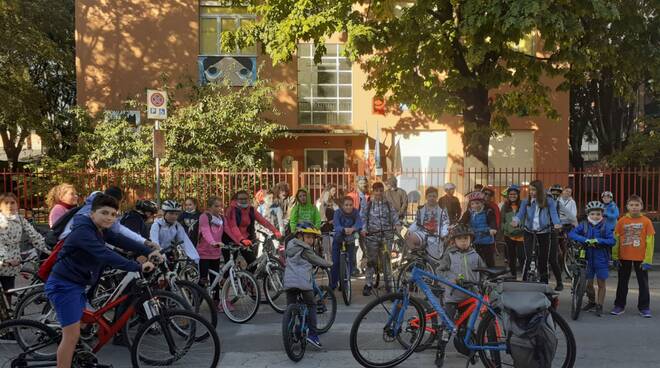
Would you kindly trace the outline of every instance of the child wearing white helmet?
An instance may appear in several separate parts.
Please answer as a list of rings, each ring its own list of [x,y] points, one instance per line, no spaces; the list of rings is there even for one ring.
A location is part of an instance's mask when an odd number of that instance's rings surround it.
[[[183,250],[189,258],[198,263],[200,258],[198,253],[188,236],[183,226],[177,220],[183,210],[181,205],[177,202],[173,200],[167,200],[162,203],[161,208],[164,214],[162,218],[155,220],[150,231],[150,237],[152,241],[160,245],[162,249],[168,249],[176,241],[182,241]]]
[[[597,316],[601,317],[606,291],[606,281],[608,277],[610,253],[611,249],[615,244],[615,240],[604,219],[603,214],[605,207],[600,201],[591,201],[586,205],[587,220],[581,223],[569,233],[569,238],[587,246],[586,254],[587,262],[587,288],[586,292],[589,299],[588,304],[582,309],[586,311],[594,310]],[[597,278],[598,290],[597,299],[593,284],[594,278]]]

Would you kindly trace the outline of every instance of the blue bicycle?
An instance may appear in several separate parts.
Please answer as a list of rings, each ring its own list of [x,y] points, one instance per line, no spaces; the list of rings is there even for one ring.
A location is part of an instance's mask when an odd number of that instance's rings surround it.
[[[546,308],[550,299],[545,292],[546,285],[515,282],[505,282],[503,277],[509,270],[503,269],[477,268],[473,270],[480,273],[485,281],[480,284],[465,282],[460,286],[444,278],[415,267],[408,282],[414,283],[440,317],[442,322],[441,326],[439,346],[444,356],[444,347],[457,332],[457,328],[452,318],[448,316],[440,301],[425,280],[432,280],[475,299],[478,303],[470,315],[466,332],[462,335],[463,343],[470,353],[468,363],[475,363],[477,354],[486,368],[514,367],[510,356],[509,343],[510,334],[506,329],[507,323],[503,313],[484,296],[472,291],[473,287],[485,287],[490,290],[506,291],[512,289],[529,293],[523,304],[523,308],[528,311]],[[403,284],[400,291],[382,296],[368,304],[358,315],[353,324],[350,335],[350,345],[353,356],[363,367],[374,368],[393,367],[401,363],[413,354],[428,332],[426,328],[425,308],[422,301],[409,295],[409,287]],[[552,367],[572,368],[577,354],[575,340],[569,326],[561,316],[551,307],[549,312],[555,325],[558,337],[558,343]],[[441,294],[437,288],[436,293]]]
[[[308,308],[299,293],[297,303],[288,305],[284,313],[282,325],[282,334],[284,347],[287,355],[292,361],[297,362],[301,360],[305,353],[309,329],[308,320]],[[316,330],[318,334],[328,332],[335,320],[337,307],[337,302],[333,292],[328,286],[324,285],[318,286],[315,280],[313,280],[314,300],[316,305],[317,317],[317,323]]]

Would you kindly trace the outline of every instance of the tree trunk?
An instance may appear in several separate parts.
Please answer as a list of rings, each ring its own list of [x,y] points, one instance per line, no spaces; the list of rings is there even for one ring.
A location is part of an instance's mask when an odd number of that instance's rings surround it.
[[[490,124],[491,114],[488,97],[488,90],[482,86],[465,89],[458,94],[464,102],[463,115],[464,129],[463,142],[466,155],[471,155],[487,168],[488,166],[488,155],[490,138],[492,133],[492,129]]]
[[[29,131],[25,130],[20,130],[20,127],[18,131],[0,130],[0,136],[2,139],[4,148],[11,171],[15,171],[18,166],[20,154],[22,150],[23,143],[30,133]]]

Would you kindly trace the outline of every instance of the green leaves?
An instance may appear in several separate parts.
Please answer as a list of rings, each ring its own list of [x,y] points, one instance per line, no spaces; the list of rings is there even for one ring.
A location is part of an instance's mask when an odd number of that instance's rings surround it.
[[[210,84],[201,88],[189,105],[177,109],[171,117],[164,122],[162,128],[166,130],[167,152],[165,164],[173,168],[196,169],[246,169],[263,167],[267,161],[268,144],[273,140],[285,136],[285,127],[272,121],[277,115],[272,103],[277,89],[266,85],[266,81],[258,81],[252,86],[239,89],[220,84]]]

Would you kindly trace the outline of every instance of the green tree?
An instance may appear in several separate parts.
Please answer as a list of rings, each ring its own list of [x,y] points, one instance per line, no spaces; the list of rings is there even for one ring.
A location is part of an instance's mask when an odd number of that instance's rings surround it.
[[[466,132],[463,138],[466,151],[487,166],[489,140],[494,132],[508,132],[507,116],[516,115],[525,116],[544,115],[557,119],[548,97],[549,88],[540,82],[542,74],[552,75],[563,71],[567,55],[563,51],[585,32],[579,18],[585,14],[598,19],[610,19],[616,17],[616,9],[604,0],[549,1],[545,0],[513,1],[492,0],[482,1],[419,0],[415,1],[374,0],[368,1],[342,0],[263,0],[251,8],[259,16],[260,22],[242,28],[235,33],[223,33],[223,47],[241,47],[258,42],[275,63],[291,60],[299,40],[311,41],[317,45],[315,56],[317,61],[325,52],[324,43],[328,36],[339,33],[346,37],[346,53],[353,61],[359,61],[368,74],[366,87],[437,119],[442,113],[461,114]],[[541,34],[538,52],[526,52],[515,46],[529,34]]]
[[[9,163],[15,168],[26,137],[34,130],[40,133],[45,144],[49,146],[52,132],[48,127],[56,122],[60,113],[67,110],[75,101],[75,83],[74,0],[53,1],[45,0],[0,0],[0,132]]]
[[[609,164],[615,167],[660,167],[660,118],[652,118],[640,124],[640,129],[632,133],[628,139],[628,144],[620,151],[610,156],[608,159]]]
[[[231,87],[221,84],[212,84],[196,89],[190,104],[180,107],[163,123],[162,128],[166,130],[167,153],[165,162],[170,168],[211,168],[240,169],[263,167],[267,159],[268,144],[273,140],[285,135],[285,127],[276,123],[265,115],[274,111],[273,100],[276,89],[266,85],[267,81],[257,81],[253,86],[238,88]]]
[[[644,110],[644,99],[639,97],[641,87],[648,96],[658,94],[655,87],[660,76],[660,19],[658,19],[658,2],[654,0],[620,0],[610,2],[616,9],[617,17],[612,20],[603,20],[586,14],[580,17],[585,31],[571,49],[567,51],[571,64],[570,71],[566,73],[567,83],[570,93],[571,161],[574,167],[582,168],[582,161],[580,149],[584,134],[588,129],[598,139],[600,155],[607,156],[624,149],[642,111]]]

